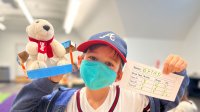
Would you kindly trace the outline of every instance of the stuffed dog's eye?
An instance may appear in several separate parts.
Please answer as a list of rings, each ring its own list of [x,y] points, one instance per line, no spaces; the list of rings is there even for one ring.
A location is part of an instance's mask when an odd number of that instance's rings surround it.
[[[36,23],[39,23],[39,21],[36,21]]]

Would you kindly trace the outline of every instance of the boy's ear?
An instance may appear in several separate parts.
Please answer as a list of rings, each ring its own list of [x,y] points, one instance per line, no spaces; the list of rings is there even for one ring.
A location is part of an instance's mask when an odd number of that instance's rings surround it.
[[[123,73],[121,69],[119,71],[118,69],[117,76],[117,77],[115,81],[116,82],[121,80]]]
[[[83,59],[84,58],[82,54],[81,56],[78,56],[78,63],[77,66],[79,70],[80,68],[80,66]]]

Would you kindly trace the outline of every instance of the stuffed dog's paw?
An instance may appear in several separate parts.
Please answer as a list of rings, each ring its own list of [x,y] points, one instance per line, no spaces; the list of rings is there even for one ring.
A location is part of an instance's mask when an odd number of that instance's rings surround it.
[[[26,52],[30,55],[37,55],[38,53],[38,47],[37,43],[33,42],[28,42],[26,46]]]
[[[66,59],[62,59],[58,61],[57,66],[66,65],[66,64],[70,64]]]
[[[43,68],[47,68],[47,66],[45,62],[36,60],[37,61],[34,61],[31,65],[30,70],[33,70]]]

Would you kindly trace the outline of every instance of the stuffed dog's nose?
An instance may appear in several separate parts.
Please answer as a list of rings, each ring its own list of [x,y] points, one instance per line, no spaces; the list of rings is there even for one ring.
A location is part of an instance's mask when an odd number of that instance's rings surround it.
[[[47,31],[51,28],[47,25],[44,25],[43,28]]]

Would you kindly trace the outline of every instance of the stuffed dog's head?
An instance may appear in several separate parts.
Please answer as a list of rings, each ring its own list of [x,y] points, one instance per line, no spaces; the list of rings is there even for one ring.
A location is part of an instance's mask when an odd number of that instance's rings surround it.
[[[47,40],[51,39],[54,35],[54,29],[52,25],[47,20],[39,19],[37,20],[36,20],[31,24],[28,26],[27,25],[26,32],[27,32],[29,37],[34,38],[38,40],[46,41]]]

